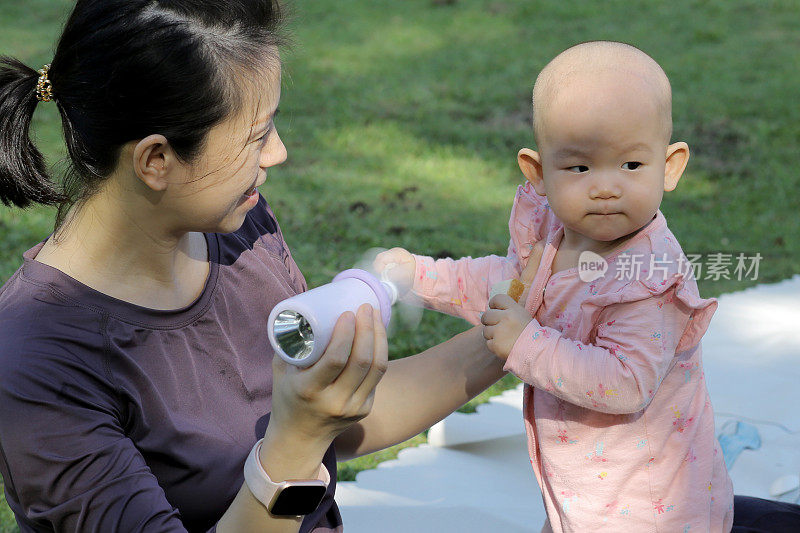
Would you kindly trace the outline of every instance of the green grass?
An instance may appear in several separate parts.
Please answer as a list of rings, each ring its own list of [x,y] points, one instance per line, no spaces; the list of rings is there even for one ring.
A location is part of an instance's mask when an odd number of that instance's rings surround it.
[[[800,111],[795,100],[800,81],[800,7],[795,0],[713,0],[562,2],[555,0],[459,0],[449,3],[430,0],[296,0],[292,25],[296,45],[285,57],[284,93],[278,125],[289,152],[289,161],[272,171],[262,190],[274,207],[296,259],[312,286],[322,284],[338,271],[351,266],[368,247],[397,245],[434,255],[473,256],[505,252],[508,240],[507,218],[515,188],[522,180],[514,159],[518,148],[532,145],[529,114],[530,91],[537,71],[555,54],[573,43],[593,39],[624,40],[642,48],[661,63],[673,83],[675,139],[689,142],[693,156],[678,189],[666,196],[662,209],[686,252],[758,252],[763,256],[758,281],[699,281],[703,296],[714,296],[762,282],[776,282],[800,271],[800,220],[796,207],[796,152],[800,142]],[[15,55],[37,69],[51,59],[53,43],[70,3],[66,0],[31,0],[0,4],[0,53]],[[22,252],[49,234],[53,210],[39,208],[26,211],[0,209],[0,284],[16,270]],[[418,352],[464,328],[459,320],[427,314],[419,328],[393,337],[390,356],[397,358]],[[51,162],[62,156],[55,106],[41,104],[35,119],[35,135]],[[339,466],[345,478],[387,456],[361,458]]]

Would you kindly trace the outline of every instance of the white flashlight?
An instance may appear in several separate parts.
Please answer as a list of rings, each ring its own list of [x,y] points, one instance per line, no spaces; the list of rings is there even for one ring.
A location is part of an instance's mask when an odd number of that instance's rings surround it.
[[[349,269],[338,274],[330,283],[291,297],[277,304],[270,314],[268,321],[268,336],[276,354],[289,363],[302,368],[309,367],[319,360],[330,341],[334,326],[340,315],[347,311],[355,313],[362,304],[368,303],[381,312],[381,316],[384,326],[388,326],[392,311],[391,307],[396,302],[398,295],[395,285],[387,280],[380,280],[365,270]]]

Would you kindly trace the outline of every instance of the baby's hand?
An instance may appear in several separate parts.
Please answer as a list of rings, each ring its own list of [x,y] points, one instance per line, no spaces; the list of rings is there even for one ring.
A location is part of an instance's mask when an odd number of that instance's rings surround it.
[[[506,360],[518,337],[532,320],[531,316],[525,308],[517,303],[509,296],[505,294],[500,294],[493,297],[489,303],[489,309],[483,315],[481,321],[484,326],[484,337],[487,342],[487,347],[502,360]]]
[[[401,298],[409,292],[413,286],[414,279],[416,268],[416,262],[412,254],[403,248],[397,247],[378,254],[373,264],[376,273],[380,275],[385,273],[386,279],[394,283],[398,290],[398,294]]]

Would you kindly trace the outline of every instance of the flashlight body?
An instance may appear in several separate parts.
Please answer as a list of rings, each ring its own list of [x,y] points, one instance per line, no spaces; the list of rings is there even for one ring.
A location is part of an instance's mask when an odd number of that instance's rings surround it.
[[[368,303],[381,312],[383,324],[387,327],[391,316],[391,305],[397,297],[391,287],[365,271],[357,269],[349,269],[337,275],[332,282],[289,298],[277,304],[272,310],[268,319],[268,336],[276,354],[289,363],[304,368],[313,365],[322,355],[330,341],[335,323],[344,312],[349,311],[355,313],[362,304]]]

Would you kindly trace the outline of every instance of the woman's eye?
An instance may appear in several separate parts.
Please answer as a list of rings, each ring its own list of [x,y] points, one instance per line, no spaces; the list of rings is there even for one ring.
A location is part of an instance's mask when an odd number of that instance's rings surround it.
[[[254,140],[254,143],[263,143],[266,138],[268,137],[272,130],[271,126],[258,138]]]
[[[576,166],[568,167],[567,170],[573,172],[577,173],[588,172],[589,169],[588,166],[582,165],[578,165]]]
[[[622,165],[622,168],[628,170],[635,170],[641,166],[642,164],[641,162],[637,162],[633,161],[631,162],[627,162]]]
[[[274,122],[271,121],[268,125],[267,127],[260,137],[259,137],[251,142],[255,143],[261,143],[270,135],[274,128]]]

